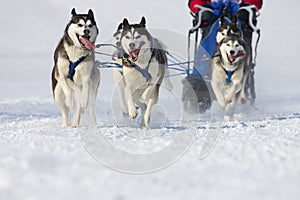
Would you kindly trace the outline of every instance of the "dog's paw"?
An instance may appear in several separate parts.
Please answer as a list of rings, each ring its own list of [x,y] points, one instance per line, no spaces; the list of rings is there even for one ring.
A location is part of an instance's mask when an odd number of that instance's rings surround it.
[[[221,108],[224,108],[226,105],[224,100],[219,100],[218,102]]]
[[[129,117],[133,119],[135,119],[136,118],[138,114],[136,109],[134,106],[134,108],[129,110]]]
[[[67,123],[63,123],[62,126],[62,128],[68,128],[69,126],[69,124]]]
[[[241,98],[240,101],[241,104],[245,104],[246,102],[246,98]]]
[[[78,128],[79,126],[79,124],[75,123],[73,123],[72,126],[72,128]]]
[[[232,98],[227,95],[224,100],[225,101],[225,105],[226,105],[232,102]]]

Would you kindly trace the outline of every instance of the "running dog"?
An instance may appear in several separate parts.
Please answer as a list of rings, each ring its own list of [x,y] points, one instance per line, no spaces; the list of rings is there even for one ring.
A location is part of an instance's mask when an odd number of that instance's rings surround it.
[[[240,38],[243,38],[243,34],[242,30],[238,27],[238,18],[235,14],[232,19],[233,20],[229,20],[230,17],[227,15],[221,15],[220,25],[217,32],[216,39],[216,43],[217,49],[222,39],[223,39],[227,36],[231,35],[235,35]],[[244,88],[242,88],[241,94],[239,99],[239,103],[245,104],[247,98],[246,95],[246,87],[245,89],[246,82],[250,74],[251,68],[252,57],[251,50],[251,46],[245,44],[245,46],[244,46],[246,54],[244,59],[245,63],[244,64],[244,84],[243,82]]]
[[[100,75],[99,71],[94,64],[95,59],[94,52],[96,39],[98,34],[98,30],[92,9],[90,9],[87,14],[77,14],[74,7],[71,12],[72,17],[67,25],[63,36],[55,50],[54,57],[54,67],[52,71],[52,88],[55,101],[60,108],[63,122],[61,127],[69,127],[71,119],[70,112],[76,103],[72,127],[78,127],[79,125],[81,112],[90,104],[90,115],[92,123],[96,123],[95,104],[100,79]]]
[[[162,45],[157,39],[153,38],[146,28],[146,21],[143,16],[139,24],[130,24],[126,18],[122,21],[123,29],[121,35],[120,43],[123,54],[122,58],[123,72],[123,77],[125,85],[125,89],[128,96],[127,106],[129,117],[136,118],[138,114],[137,107],[141,108],[141,113],[143,117],[141,126],[144,127],[149,128],[150,117],[153,105],[155,105],[158,101],[159,89],[164,77],[167,60],[166,53]]]
[[[217,44],[217,48],[216,52],[211,61],[212,71],[212,77],[211,82],[214,93],[219,104],[223,108],[225,108],[226,116],[232,118],[234,113],[234,109],[237,102],[241,95],[241,93],[244,89],[245,78],[246,78],[244,70],[245,64],[245,56],[246,54],[245,49],[245,45],[244,41],[242,37],[236,34],[232,34],[229,30],[222,40]]]

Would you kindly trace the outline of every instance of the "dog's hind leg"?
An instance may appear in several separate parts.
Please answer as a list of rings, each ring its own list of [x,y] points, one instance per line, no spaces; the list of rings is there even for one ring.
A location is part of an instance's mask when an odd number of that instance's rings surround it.
[[[54,93],[55,101],[60,108],[61,109],[62,119],[63,122],[62,125],[63,128],[66,128],[70,126],[70,115],[68,106],[66,106],[65,101],[65,96],[63,92],[61,87],[58,85],[57,85],[54,91]]]

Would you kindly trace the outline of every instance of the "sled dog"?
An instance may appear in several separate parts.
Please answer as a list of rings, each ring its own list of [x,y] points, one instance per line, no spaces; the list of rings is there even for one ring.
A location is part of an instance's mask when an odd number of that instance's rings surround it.
[[[230,22],[226,22],[226,21],[225,17],[229,17],[226,15],[222,15],[221,18],[220,26],[218,29],[216,38],[216,42],[217,48],[221,41],[227,36],[231,35],[235,35],[240,38],[243,38],[243,33],[241,29],[239,29],[238,24],[238,19],[236,15],[235,14],[233,18]],[[245,103],[247,98],[246,95],[246,82],[250,74],[251,68],[252,57],[251,50],[251,46],[247,45],[246,44],[244,39],[245,47],[244,45],[246,56],[245,54],[244,63],[244,84],[243,82],[244,87],[242,89],[241,94],[239,100],[240,103]]]
[[[147,128],[149,127],[150,117],[153,105],[155,105],[158,101],[159,89],[164,77],[167,60],[166,53],[163,49],[163,47],[157,39],[153,38],[146,28],[146,21],[143,16],[139,24],[130,24],[125,17],[122,23],[123,27],[121,35],[120,43],[123,54],[122,58],[123,72],[123,77],[125,86],[125,90],[128,95],[127,105],[129,117],[136,118],[138,114],[137,107],[141,108],[141,113],[143,118],[141,126]]]
[[[128,116],[128,107],[126,102],[125,83],[123,75],[123,68],[115,68],[113,72],[114,80],[116,86],[122,112],[123,112],[123,116]],[[121,59],[122,55],[121,38],[123,30],[123,23],[120,23],[118,27],[116,32],[114,34],[112,40],[112,44],[116,46],[118,49],[113,52],[112,60],[116,62],[121,65],[123,64]],[[170,91],[172,90],[173,86],[171,82],[168,77],[169,73],[169,72],[166,68],[165,71],[165,76],[163,80],[163,85]],[[160,43],[156,45],[160,45],[164,51],[167,51],[166,48],[162,42],[154,38],[154,42]]]
[[[70,112],[75,106],[75,110],[73,118],[72,127],[78,127],[79,125],[81,112],[90,104],[90,115],[92,123],[96,123],[95,108],[95,104],[97,92],[100,80],[100,76],[99,71],[94,64],[95,59],[94,52],[96,38],[98,34],[98,29],[94,17],[93,11],[90,9],[87,14],[77,14],[74,7],[71,12],[72,17],[65,29],[63,36],[55,50],[54,57],[54,67],[52,71],[52,88],[55,101],[61,110],[62,118],[62,127],[69,127],[71,119]]]
[[[234,34],[229,31],[224,37],[217,45],[217,50],[211,61],[212,72],[212,76],[211,83],[214,93],[218,102],[221,107],[225,109],[226,116],[232,118],[234,113],[234,109],[237,102],[241,96],[242,91],[244,90],[245,76],[244,68],[245,64],[245,54],[246,56],[245,48],[245,44],[243,38],[237,34]]]

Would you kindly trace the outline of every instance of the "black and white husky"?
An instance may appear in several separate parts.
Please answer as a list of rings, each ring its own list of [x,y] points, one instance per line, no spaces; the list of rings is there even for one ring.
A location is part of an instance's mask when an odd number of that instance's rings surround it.
[[[235,106],[239,99],[243,102],[245,101],[244,93],[245,81],[246,77],[245,70],[245,65],[246,49],[245,44],[241,33],[234,24],[227,26],[221,24],[221,25],[217,34],[217,46],[216,44],[217,50],[211,61],[212,75],[211,84],[215,95],[220,106],[226,110],[226,116],[233,118],[234,110]]]
[[[127,97],[125,90],[125,85],[123,68],[114,68],[113,74],[116,87],[117,90],[120,103],[120,106],[124,116],[128,116],[128,107],[126,101],[126,95]],[[121,39],[123,31],[123,23],[120,23],[118,27],[116,32],[114,34],[112,40],[112,44],[119,48],[119,49],[114,51],[113,53],[112,60],[116,62],[121,65],[123,64],[122,59],[122,52]],[[169,73],[168,69],[165,69],[165,76],[163,80],[163,86],[164,86],[170,91],[172,91],[173,86],[169,78],[168,79]],[[165,50],[163,51],[167,52],[167,49],[162,42],[155,38],[155,40],[153,37],[153,41],[163,49],[160,50]]]
[[[137,107],[139,107],[143,116],[142,127],[149,127],[150,117],[153,106],[158,102],[159,89],[164,77],[167,60],[166,53],[158,40],[152,37],[146,28],[146,21],[143,16],[139,24],[129,24],[128,20],[125,18],[122,23],[122,31],[120,41],[120,45],[123,52],[122,60],[123,70],[123,77],[125,86],[125,90],[128,95],[127,106],[129,117],[136,118],[138,114]]]
[[[87,14],[77,14],[74,7],[71,12],[72,16],[71,19],[67,25],[63,36],[55,50],[54,59],[55,64],[52,73],[52,86],[54,98],[61,110],[63,123],[62,122],[62,127],[66,127],[70,126],[70,111],[75,106],[74,118],[73,120],[72,127],[79,127],[80,115],[87,106],[90,105],[90,116],[92,122],[96,123],[95,108],[94,110],[96,97],[100,79],[99,71],[94,64],[95,57],[94,56],[95,41],[98,34],[98,30],[92,10],[90,9]]]

